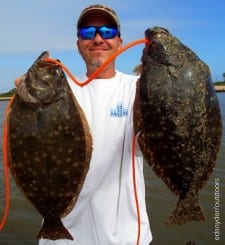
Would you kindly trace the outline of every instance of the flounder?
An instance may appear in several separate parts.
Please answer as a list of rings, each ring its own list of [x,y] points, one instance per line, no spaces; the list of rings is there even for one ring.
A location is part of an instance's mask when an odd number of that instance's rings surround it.
[[[36,60],[27,73],[24,81],[20,84],[10,109],[8,118],[9,166],[16,183],[19,188],[31,202],[44,218],[42,227],[37,237],[53,240],[62,239],[74,239],[63,225],[60,218],[69,213],[74,206],[80,192],[88,170],[92,151],[92,140],[87,121],[81,108],[72,93],[62,69],[55,64],[44,61],[44,58],[49,56],[49,52],[43,52],[41,56]]]
[[[207,65],[199,59],[193,51],[183,44],[166,29],[158,27],[146,30],[145,34],[150,43],[144,47],[142,61],[142,71],[138,82],[134,107],[134,125],[140,147],[145,158],[154,171],[165,183],[173,193],[179,196],[179,200],[167,223],[168,224],[183,224],[190,221],[201,221],[205,220],[205,215],[203,210],[199,203],[198,196],[199,192],[210,176],[215,165],[217,155],[221,140],[222,130],[222,123],[220,110],[218,101],[211,78],[210,71]]]

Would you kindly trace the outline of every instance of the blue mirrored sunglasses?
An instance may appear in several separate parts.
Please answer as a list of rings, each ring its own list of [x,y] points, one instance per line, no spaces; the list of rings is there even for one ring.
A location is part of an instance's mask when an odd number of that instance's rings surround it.
[[[89,40],[93,39],[96,35],[98,33],[104,39],[111,39],[118,35],[119,36],[121,35],[116,27],[106,26],[85,26],[80,28],[77,35],[83,39],[88,40]]]

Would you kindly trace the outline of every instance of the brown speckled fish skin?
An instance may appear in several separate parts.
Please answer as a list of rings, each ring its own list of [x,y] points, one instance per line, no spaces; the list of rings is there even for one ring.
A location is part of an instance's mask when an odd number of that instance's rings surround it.
[[[203,221],[206,217],[199,203],[198,197],[198,193],[210,176],[215,165],[217,155],[221,141],[222,129],[222,123],[220,110],[218,100],[212,83],[209,69],[207,65],[198,58],[194,52],[184,45],[164,28],[156,27],[146,30],[146,38],[150,40],[150,44],[145,47],[143,51],[142,62],[142,72],[137,87],[134,109],[134,123],[135,131],[138,136],[138,142],[145,158],[154,171],[165,183],[173,193],[179,196],[179,200],[175,209],[166,224],[183,224],[190,221]]]
[[[9,126],[9,148],[10,170],[19,188],[37,209],[44,219],[43,225],[38,235],[38,239],[43,238],[52,240],[63,239],[74,239],[63,225],[60,218],[69,213],[75,204],[80,192],[88,170],[92,151],[92,141],[87,121],[82,110],[74,97],[68,84],[64,73],[60,67],[56,65],[42,60],[42,57],[49,55],[44,52],[28,71],[23,85],[18,88],[18,92],[12,104],[8,120]]]

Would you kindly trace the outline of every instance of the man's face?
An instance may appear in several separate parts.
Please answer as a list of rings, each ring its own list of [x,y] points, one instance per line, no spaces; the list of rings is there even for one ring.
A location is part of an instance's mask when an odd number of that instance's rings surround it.
[[[87,66],[97,69],[103,63],[116,51],[120,48],[122,44],[122,40],[121,38],[117,36],[111,39],[103,39],[99,33],[98,32],[94,38],[90,40],[86,40],[79,37],[77,43],[78,49],[80,53],[85,61]],[[84,26],[110,26],[111,24],[110,20],[106,18],[97,16],[93,16],[88,18],[83,25]]]

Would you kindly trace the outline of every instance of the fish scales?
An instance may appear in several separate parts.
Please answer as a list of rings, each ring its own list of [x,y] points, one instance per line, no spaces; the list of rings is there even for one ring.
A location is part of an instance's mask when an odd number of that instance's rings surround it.
[[[220,110],[218,100],[211,80],[210,71],[207,65],[199,59],[193,51],[181,43],[177,38],[173,36],[164,28],[157,27],[146,30],[146,38],[150,40],[150,44],[145,47],[143,51],[141,74],[138,82],[134,107],[134,125],[135,131],[138,136],[138,142],[145,158],[154,171],[165,183],[173,193],[179,196],[179,200],[175,209],[166,224],[183,224],[189,221],[199,221],[205,219],[205,215],[198,201],[198,193],[210,176],[214,167],[221,140],[222,130],[222,123]]]
[[[92,141],[85,115],[74,97],[68,84],[64,73],[60,67],[56,65],[42,60],[49,54],[44,52],[35,62],[28,71],[25,79],[19,87],[16,95],[12,103],[8,119],[9,127],[9,164],[12,175],[19,188],[37,209],[44,219],[43,225],[38,235],[38,238],[45,238],[53,240],[62,239],[74,239],[63,225],[60,219],[71,211],[75,204],[81,189],[89,167],[92,149]]]

